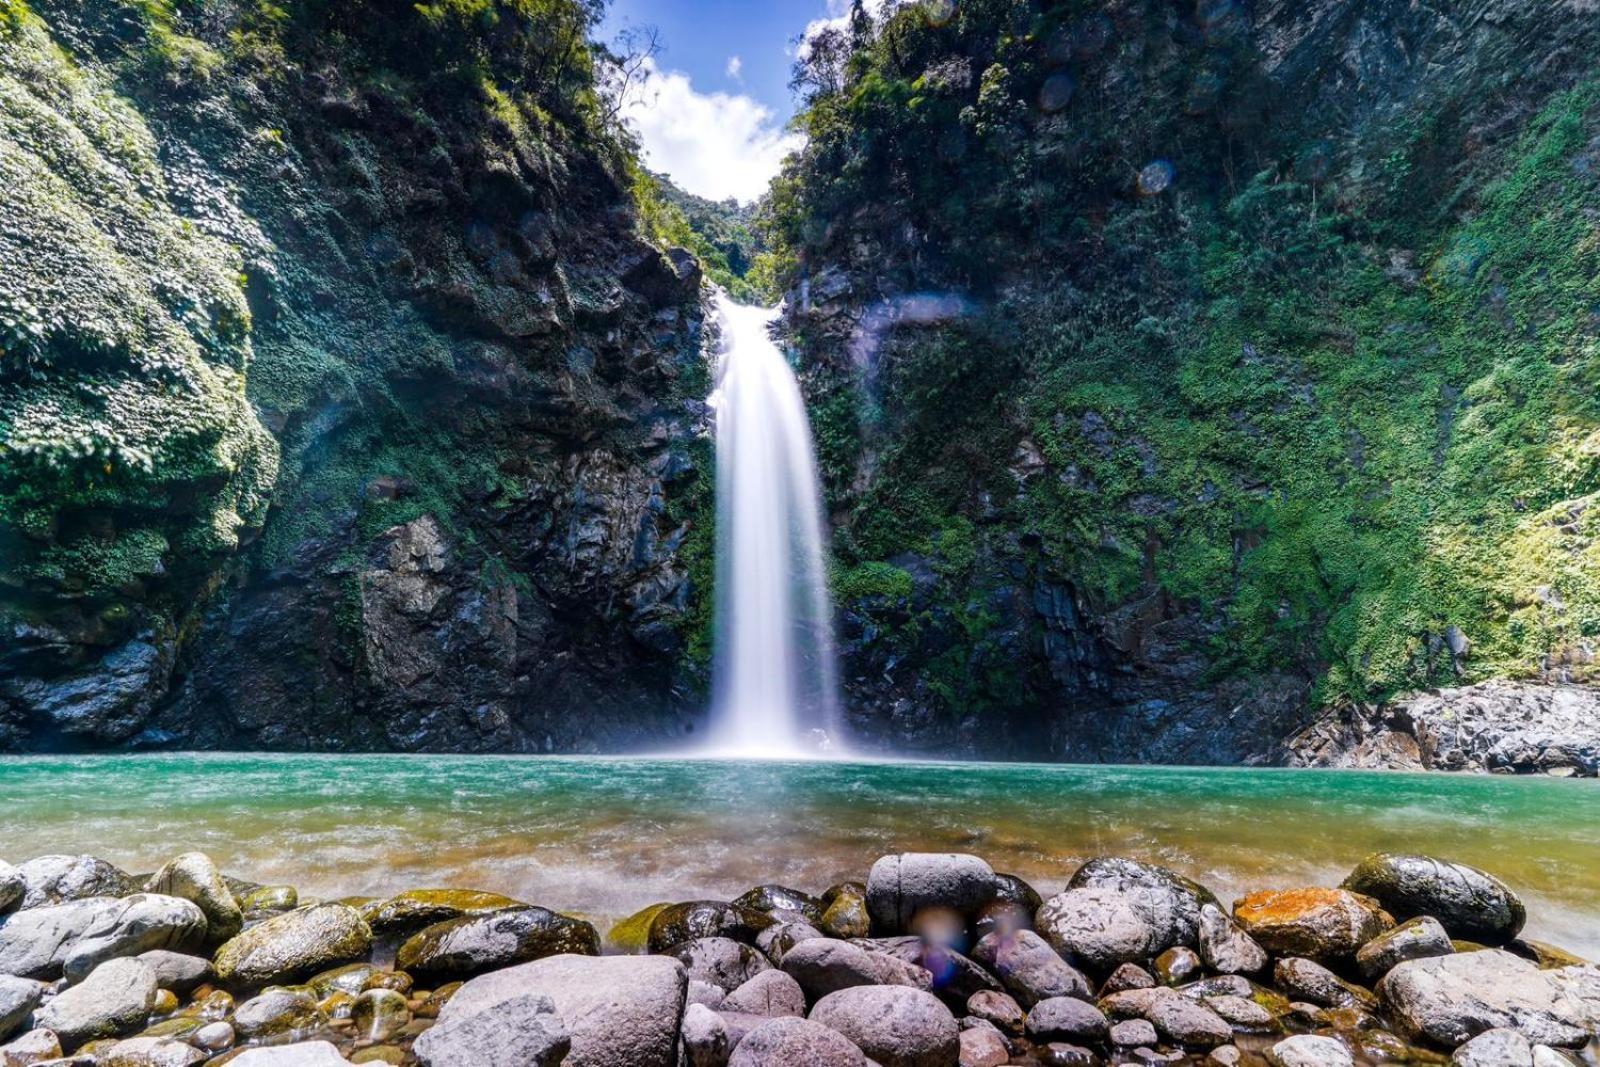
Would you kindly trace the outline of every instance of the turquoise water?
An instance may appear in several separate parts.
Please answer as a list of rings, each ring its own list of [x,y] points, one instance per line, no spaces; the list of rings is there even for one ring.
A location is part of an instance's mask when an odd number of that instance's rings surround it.
[[[1126,854],[1168,865],[1209,885],[1226,900],[1255,887],[1337,883],[1364,854],[1379,849],[1424,851],[1483,867],[1508,881],[1530,904],[1529,934],[1600,959],[1600,782],[1357,772],[893,763],[800,763],[522,757],[165,755],[129,757],[35,757],[0,760],[0,854],[12,861],[50,852],[89,852],[136,870],[149,870],[180,850],[204,849],[238,877],[293,884],[312,895],[381,894],[408,887],[450,885],[500,891],[524,900],[608,920],[660,899],[728,898],[757,882],[777,881],[812,890],[864,874],[877,855],[900,850],[970,850],[1052,892],[1090,855]]]

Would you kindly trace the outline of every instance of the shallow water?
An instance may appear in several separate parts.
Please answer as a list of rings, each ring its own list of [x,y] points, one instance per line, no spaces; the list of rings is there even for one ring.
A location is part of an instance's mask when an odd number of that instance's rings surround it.
[[[162,755],[121,757],[31,757],[0,760],[0,854],[13,862],[48,852],[89,852],[133,870],[149,870],[178,852],[200,848],[241,878],[293,884],[313,895],[383,894],[404,888],[445,884],[484,889],[606,921],[660,899],[728,898],[761,881],[776,881],[815,891],[844,878],[862,878],[877,855],[902,850],[969,850],[1053,893],[1084,858],[1119,853],[1165,864],[1203,882],[1228,901],[1247,888],[1337,883],[1364,854],[1379,849],[1424,851],[1483,867],[1508,881],[1529,903],[1528,935],[1600,959],[1600,782],[1355,772],[903,763],[800,763],[538,757]]]

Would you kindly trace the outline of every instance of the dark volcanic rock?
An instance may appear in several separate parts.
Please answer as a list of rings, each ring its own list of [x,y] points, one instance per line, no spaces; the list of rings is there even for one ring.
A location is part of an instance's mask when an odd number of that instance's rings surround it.
[[[1400,921],[1428,915],[1442,924],[1452,937],[1499,947],[1514,939],[1527,921],[1524,905],[1512,890],[1493,876],[1471,867],[1426,856],[1382,853],[1366,857],[1343,883],[1344,888],[1371,897]]]

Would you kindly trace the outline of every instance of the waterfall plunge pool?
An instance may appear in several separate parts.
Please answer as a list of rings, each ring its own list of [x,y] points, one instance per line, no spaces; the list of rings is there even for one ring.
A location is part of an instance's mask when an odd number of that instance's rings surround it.
[[[1082,860],[1102,853],[1127,855],[1167,865],[1210,886],[1226,902],[1247,889],[1337,883],[1367,852],[1421,851],[1485,868],[1511,884],[1529,905],[1528,935],[1600,959],[1600,782],[1371,772],[992,764],[799,762],[489,756],[162,755],[0,758],[0,811],[5,812],[3,856],[13,862],[48,853],[93,853],[133,871],[147,871],[184,850],[205,850],[233,875],[327,897],[435,886],[475,887],[593,918],[601,926],[656,900],[727,899],[760,882],[779,882],[814,892],[844,878],[863,878],[877,855],[908,850],[973,852],[1049,893],[1060,889]]]

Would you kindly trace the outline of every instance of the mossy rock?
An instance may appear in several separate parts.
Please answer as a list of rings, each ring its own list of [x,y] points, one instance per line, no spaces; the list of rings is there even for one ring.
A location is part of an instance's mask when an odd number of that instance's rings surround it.
[[[658,912],[652,919],[648,943],[651,953],[663,953],[683,943],[707,937],[723,937],[753,945],[758,933],[775,922],[771,916],[749,908],[719,901],[696,901],[671,905]]]
[[[732,901],[732,905],[770,914],[779,910],[801,915],[809,922],[816,923],[821,920],[825,907],[820,899],[798,890],[774,884],[765,884],[751,889]]]
[[[372,948],[372,932],[356,910],[344,905],[329,903],[283,913],[250,928],[220,947],[213,960],[219,982],[233,987],[258,987],[273,983],[291,982],[338,965],[363,960]]]
[[[384,935],[408,935],[435,924],[463,917],[481,915],[526,906],[523,902],[495,893],[455,889],[415,889],[361,908],[363,915],[376,934]]]
[[[663,910],[672,906],[669,901],[649,905],[632,915],[617,921],[609,930],[606,938],[607,944],[626,954],[647,954],[650,950],[649,940],[651,926],[656,916]]]

